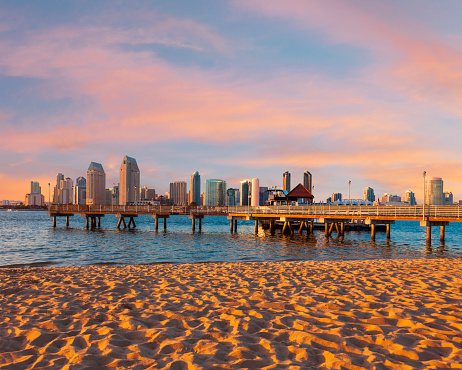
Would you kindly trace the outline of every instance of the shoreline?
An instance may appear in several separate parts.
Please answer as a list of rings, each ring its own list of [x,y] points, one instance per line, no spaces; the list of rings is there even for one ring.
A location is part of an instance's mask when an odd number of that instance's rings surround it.
[[[87,265],[61,265],[57,262],[49,261],[41,261],[21,264],[21,263],[0,266],[0,270],[17,269],[50,268],[65,268],[78,267],[82,268],[96,266],[117,266],[121,267],[126,266],[139,266],[162,265],[209,264],[229,264],[262,263],[270,262],[271,263],[300,262],[330,262],[337,263],[335,262],[376,261],[383,261],[387,260],[392,261],[403,261],[443,259],[458,259],[462,260],[462,257],[454,256],[448,256],[441,254],[429,254],[428,256],[411,258],[407,257],[397,258],[381,258],[359,259],[311,259],[307,260],[303,259],[295,260],[274,260],[236,261],[206,261],[186,262],[164,261],[132,264],[112,262],[98,262]]]
[[[0,326],[0,369],[25,369],[34,367],[61,368],[128,368],[132,367],[185,369],[194,368],[314,368],[395,369],[460,367],[462,360],[462,258],[420,258],[389,260],[237,262],[129,265],[104,265],[0,269],[0,305],[3,311]]]

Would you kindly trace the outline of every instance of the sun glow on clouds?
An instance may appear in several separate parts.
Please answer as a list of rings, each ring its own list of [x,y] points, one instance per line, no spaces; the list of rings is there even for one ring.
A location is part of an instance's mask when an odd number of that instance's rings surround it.
[[[161,191],[166,191],[173,175],[187,179],[195,171],[233,182],[238,176],[268,178],[271,185],[280,184],[283,169],[311,170],[321,190],[326,167],[338,173],[338,178],[330,174],[327,188],[344,182],[345,175],[367,186],[386,188],[388,192],[403,193],[405,184],[419,194],[419,177],[424,169],[452,184],[456,199],[462,191],[457,182],[462,181],[459,145],[436,125],[434,120],[452,120],[461,118],[462,79],[461,48],[436,31],[394,7],[395,3],[326,1],[272,1],[252,0],[231,2],[246,17],[259,16],[251,20],[259,32],[243,36],[229,31],[230,18],[208,23],[151,10],[124,14],[116,9],[106,14],[87,16],[74,23],[42,26],[33,30],[26,29],[14,38],[4,36],[14,25],[0,29],[0,73],[7,76],[27,76],[39,80],[39,88],[34,88],[37,102],[68,99],[68,106],[61,112],[51,110],[39,115],[21,113],[21,107],[8,107],[8,115],[0,115],[3,136],[2,151],[9,153],[38,154],[34,162],[21,164],[26,172],[40,160],[41,153],[59,152],[53,170],[46,174],[51,178],[65,166],[82,169],[79,173],[65,174],[74,177],[84,174],[89,162],[99,160],[115,180],[122,155],[136,153],[140,168],[149,157],[143,179]],[[290,37],[291,32],[317,37],[330,47],[345,45],[366,50],[373,57],[368,65],[362,65],[353,73],[340,78],[312,70],[267,67],[265,62],[246,50],[252,43],[258,51],[260,41],[276,19],[287,23],[280,29]],[[172,61],[157,52],[157,45],[200,55],[215,61],[208,66],[189,63],[185,53],[183,65]],[[188,152],[182,144],[163,145],[169,143],[201,143],[205,149],[199,153]],[[0,171],[12,181],[31,181],[27,179],[12,180],[11,169],[0,167]],[[13,197],[14,191],[1,188],[0,197]],[[459,125],[451,127],[451,138],[462,133]],[[195,159],[193,166],[186,168],[182,157]],[[9,93],[0,87],[0,94]]]

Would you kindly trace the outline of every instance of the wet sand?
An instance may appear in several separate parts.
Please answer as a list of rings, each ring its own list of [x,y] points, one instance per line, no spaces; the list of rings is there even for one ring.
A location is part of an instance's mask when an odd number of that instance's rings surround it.
[[[12,269],[0,269],[0,369],[54,368],[58,369],[151,368],[191,369],[195,368],[360,369],[421,369],[462,368],[462,259],[419,259],[415,260],[384,260],[341,262],[288,262],[181,264]]]

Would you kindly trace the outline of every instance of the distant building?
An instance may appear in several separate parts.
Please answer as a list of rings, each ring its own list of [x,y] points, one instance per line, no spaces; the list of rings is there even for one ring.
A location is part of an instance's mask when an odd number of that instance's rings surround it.
[[[184,181],[177,181],[170,183],[170,198],[172,202],[173,205],[177,205],[184,206],[187,204],[187,183]]]
[[[41,188],[39,184],[39,182],[35,181],[31,181],[31,189],[30,193],[35,194],[41,194]]]
[[[191,203],[195,203],[196,205],[200,205],[200,197],[201,191],[200,186],[201,182],[200,175],[198,171],[196,171],[191,175],[190,182],[189,201],[190,205]]]
[[[237,189],[232,188],[228,188],[227,191],[227,205],[230,206],[236,206],[238,202],[236,202],[236,197]]]
[[[446,205],[450,205],[454,204],[453,195],[453,194],[454,193],[446,191],[448,192],[444,192],[444,204]]]
[[[251,183],[252,184],[251,180],[245,179],[247,180],[242,180],[240,183],[240,205],[242,206],[246,206],[250,205]]]
[[[45,198],[42,194],[38,193],[30,193],[25,195],[25,206],[29,206],[33,207],[38,206],[44,206],[45,204]]]
[[[86,179],[81,176],[76,179],[74,190],[74,204],[81,205],[85,205],[86,203]]]
[[[106,203],[108,205],[119,205],[119,188],[117,185],[112,188],[105,189],[105,193]]]
[[[406,190],[403,195],[402,200],[403,203],[406,203],[412,206],[417,204],[416,202],[415,195],[412,191],[408,190]]]
[[[291,181],[291,176],[288,170],[283,173],[283,190],[291,191],[290,185]]]
[[[200,205],[205,205],[205,192],[202,192],[200,196]]]
[[[87,173],[87,180],[86,203],[88,205],[102,205],[106,204],[106,192],[105,194],[106,175],[102,166],[101,163],[91,162],[88,168]]]
[[[401,202],[401,197],[397,195],[391,195],[387,193],[385,193],[381,198],[381,203],[397,203]]]
[[[374,188],[366,187],[363,192],[363,200],[366,201],[374,202],[375,200]]]
[[[331,197],[331,202],[342,201],[342,194],[340,193],[333,193]]]
[[[260,202],[260,194],[259,179],[257,178],[253,178],[251,184],[251,206],[256,207],[261,205]]]
[[[259,204],[261,205],[265,205],[265,203],[269,200],[269,196],[268,187],[259,187]]]
[[[305,171],[303,177],[303,185],[311,194],[313,189],[312,186],[312,175],[309,171]]]
[[[425,203],[429,205],[444,205],[443,182],[442,178],[436,177],[432,177],[427,179],[426,186]]]
[[[221,180],[217,179],[209,179],[211,180],[206,180],[205,185],[205,206],[226,206],[226,181]]]
[[[59,204],[59,200],[60,186],[62,180],[64,180],[64,176],[62,173],[58,173],[56,177],[56,184],[54,188],[53,199],[53,203]]]
[[[143,200],[151,201],[155,201],[156,197],[155,189],[151,189],[144,187],[144,198]]]
[[[133,204],[139,200],[140,184],[140,171],[137,164],[136,159],[133,158],[126,155],[123,159],[120,169],[119,190],[119,205]]]

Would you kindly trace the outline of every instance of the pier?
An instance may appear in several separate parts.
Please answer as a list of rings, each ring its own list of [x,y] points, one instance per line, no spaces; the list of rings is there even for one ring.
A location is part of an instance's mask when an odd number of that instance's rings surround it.
[[[202,220],[207,216],[226,216],[230,222],[230,232],[238,232],[238,220],[255,221],[255,232],[264,226],[274,233],[277,225],[282,225],[282,233],[287,234],[301,233],[311,234],[315,225],[323,224],[326,238],[331,237],[333,233],[342,238],[345,236],[345,230],[361,226],[367,226],[371,234],[371,240],[375,242],[377,225],[385,226],[387,239],[391,239],[391,227],[397,220],[410,221],[420,221],[420,226],[426,228],[427,235],[426,240],[430,245],[432,227],[440,227],[440,242],[444,244],[446,227],[451,222],[462,222],[462,217],[460,205],[438,206],[336,206],[324,205],[302,206],[262,206],[256,207],[244,206],[210,207],[164,206],[138,205],[123,206],[93,205],[52,205],[49,210],[48,216],[53,218],[53,227],[57,227],[57,217],[66,217],[66,226],[69,226],[69,217],[79,215],[86,218],[86,229],[99,228],[101,217],[113,214],[118,220],[117,229],[136,228],[135,218],[141,215],[151,215],[155,222],[155,231],[159,229],[159,220],[163,220],[163,229],[167,230],[167,219],[172,215],[188,216],[192,224],[192,232],[196,230],[196,219],[200,232],[202,228]]]

